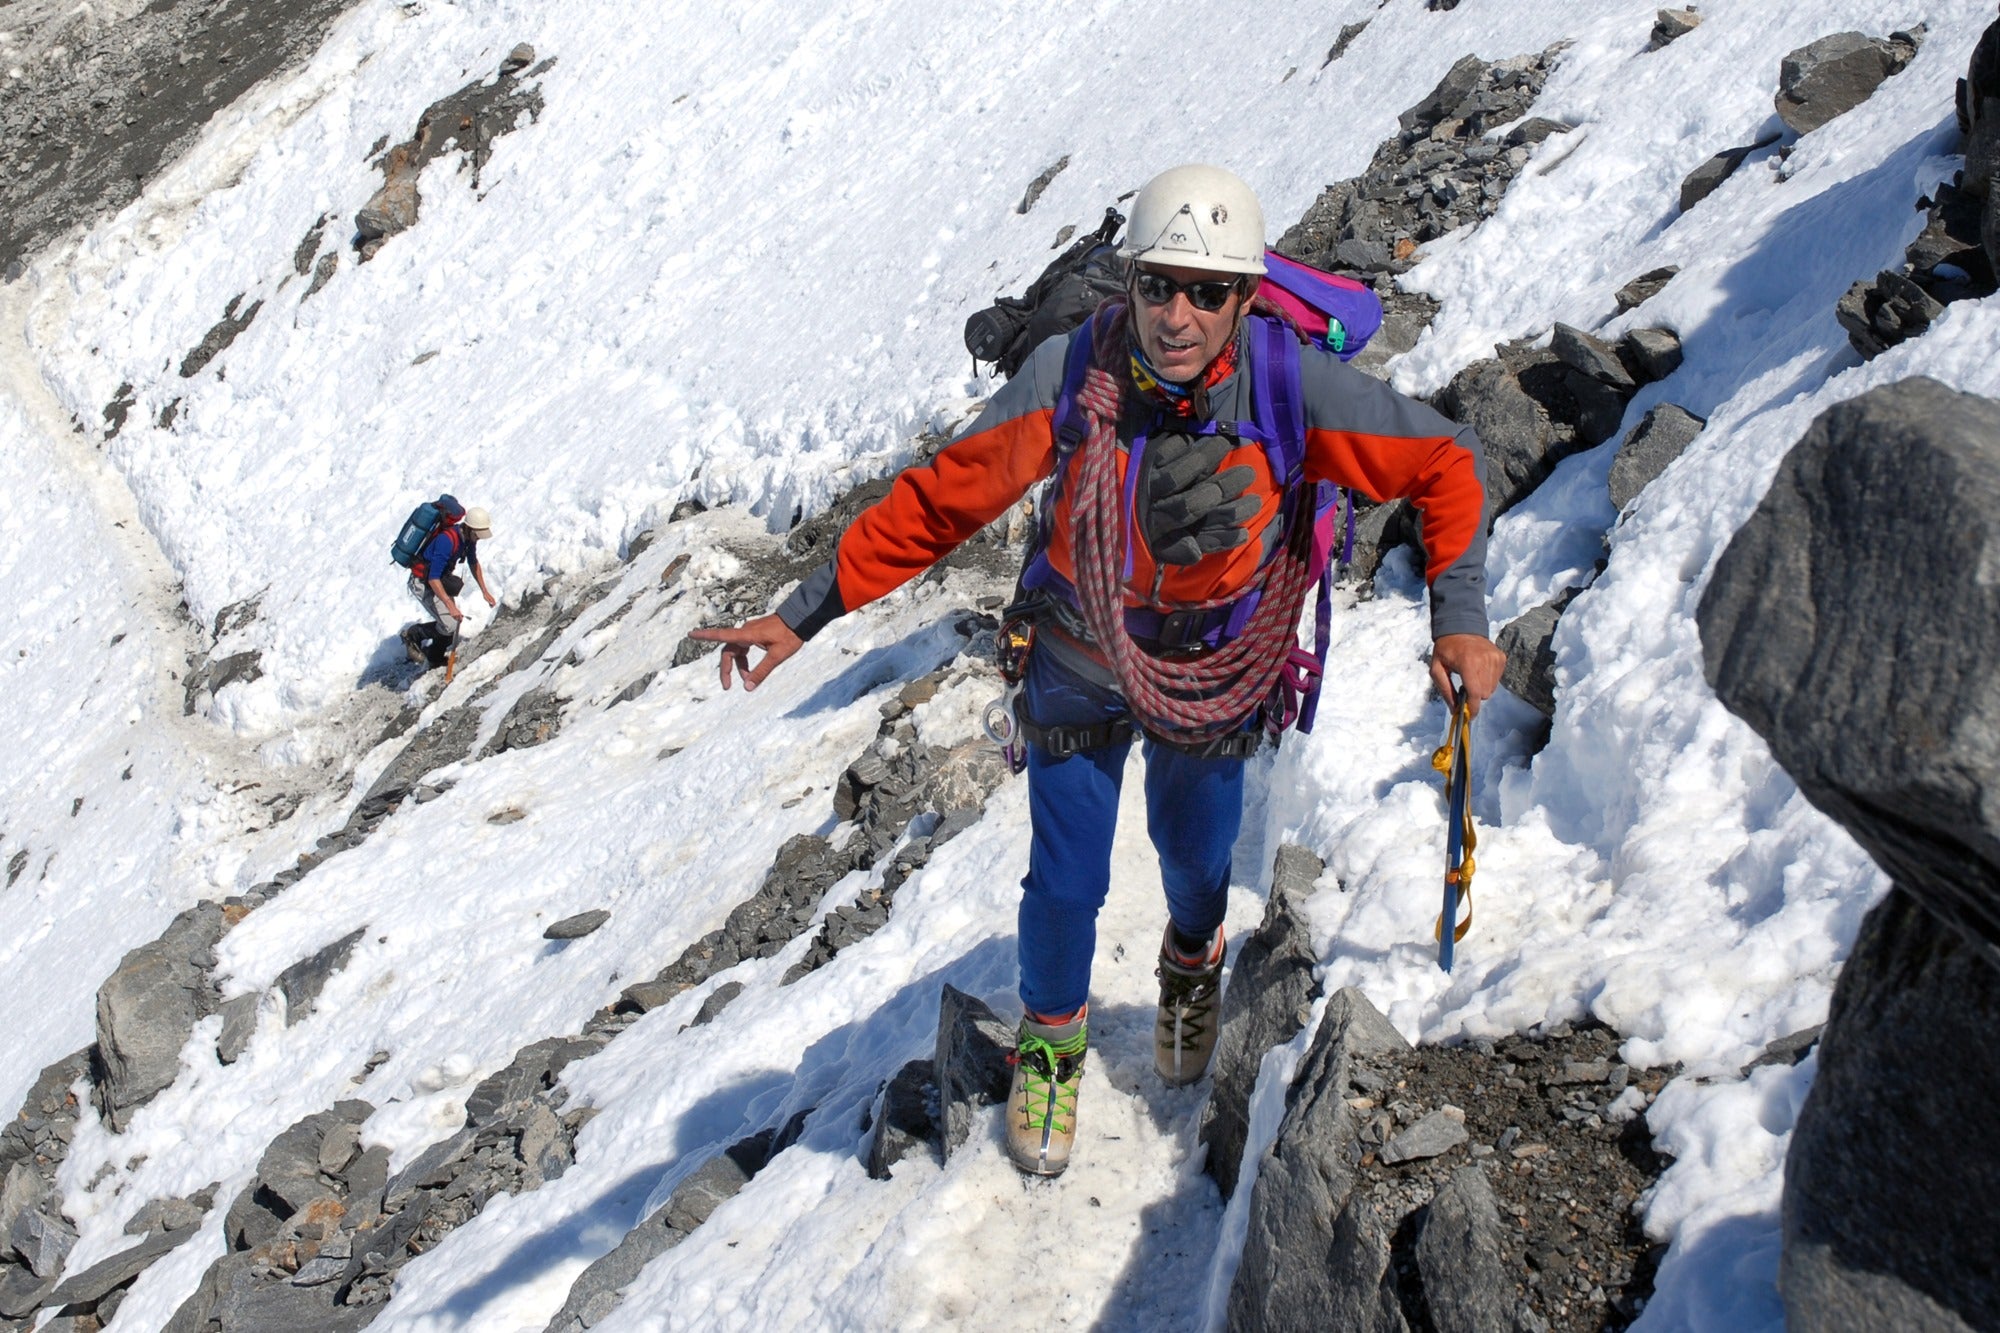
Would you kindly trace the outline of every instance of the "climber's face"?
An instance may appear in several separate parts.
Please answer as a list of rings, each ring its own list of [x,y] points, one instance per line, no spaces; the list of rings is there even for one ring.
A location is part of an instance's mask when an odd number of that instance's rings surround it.
[[[1185,267],[1148,264],[1135,267],[1131,283],[1130,307],[1138,343],[1147,361],[1162,376],[1178,384],[1196,379],[1223,350],[1234,335],[1243,310],[1256,288],[1256,278]]]

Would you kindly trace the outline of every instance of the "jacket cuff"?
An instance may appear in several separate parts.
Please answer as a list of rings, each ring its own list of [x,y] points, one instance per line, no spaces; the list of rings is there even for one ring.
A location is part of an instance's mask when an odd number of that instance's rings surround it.
[[[780,606],[776,613],[783,623],[803,640],[810,640],[828,624],[847,613],[838,588],[836,564],[830,561],[808,575]]]

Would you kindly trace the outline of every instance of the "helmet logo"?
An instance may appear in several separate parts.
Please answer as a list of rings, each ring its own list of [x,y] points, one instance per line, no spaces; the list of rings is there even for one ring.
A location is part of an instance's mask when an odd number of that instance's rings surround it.
[[[1217,225],[1224,225],[1228,220],[1228,210],[1223,204],[1216,204],[1211,210],[1211,221]]]

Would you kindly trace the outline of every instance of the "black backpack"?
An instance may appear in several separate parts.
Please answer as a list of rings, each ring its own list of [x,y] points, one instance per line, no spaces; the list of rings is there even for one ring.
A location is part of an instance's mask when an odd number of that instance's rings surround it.
[[[1123,293],[1130,265],[1116,254],[1116,237],[1125,220],[1114,208],[1108,208],[1098,229],[1076,240],[1050,264],[1020,298],[1000,296],[995,304],[968,317],[963,338],[975,361],[994,361],[1003,376],[1011,377],[1042,341],[1080,326],[1105,298]]]

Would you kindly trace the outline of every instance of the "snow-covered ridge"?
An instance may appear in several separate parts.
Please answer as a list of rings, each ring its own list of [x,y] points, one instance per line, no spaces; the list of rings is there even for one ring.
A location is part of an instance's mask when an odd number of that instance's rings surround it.
[[[1609,335],[1664,323],[1682,336],[1686,363],[1633,400],[1624,425],[1666,399],[1707,416],[1707,430],[1621,517],[1605,497],[1608,448],[1575,456],[1495,529],[1489,576],[1518,610],[1540,603],[1610,540],[1608,565],[1561,622],[1553,737],[1529,764],[1530,717],[1502,706],[1481,739],[1481,914],[1450,978],[1427,962],[1440,820],[1424,756],[1442,725],[1418,664],[1424,636],[1414,574],[1393,562],[1372,601],[1345,610],[1319,730],[1262,770],[1230,925],[1254,925],[1272,848],[1296,840],[1330,863],[1308,907],[1325,983],[1363,988],[1408,1037],[1492,1036],[1588,1012],[1616,1026],[1634,1063],[1682,1060],[1715,1084],[1677,1083],[1652,1120],[1679,1160],[1648,1204],[1649,1226],[1673,1244],[1649,1327],[1772,1327],[1778,1165],[1811,1069],[1734,1073],[1770,1039],[1813,1023],[1881,874],[1806,803],[1703,683],[1692,611],[1715,561],[1786,450],[1824,406],[1914,372],[1995,395],[1993,300],[1954,304],[1926,335],[1862,365],[1833,318],[1847,286],[1895,265],[1921,221],[1911,204],[1956,169],[1950,90],[1990,4],[1712,3],[1692,34],[1647,52],[1654,5],[1343,0],[1207,15],[1200,33],[1146,5],[1017,5],[1005,19],[870,2],[799,20],[772,6],[723,14],[379,1],[355,6],[304,70],[251,92],[132,205],[40,256],[9,286],[0,556],[15,613],[0,630],[7,721],[30,746],[0,781],[1,906],[11,927],[0,960],[18,1032],[0,1069],[0,1106],[18,1107],[40,1070],[90,1042],[97,986],[181,909],[263,883],[342,826],[390,756],[352,742],[408,605],[382,549],[414,499],[445,486],[496,513],[490,568],[513,606],[551,577],[592,577],[684,499],[728,506],[632,565],[654,580],[682,552],[705,587],[727,581],[730,535],[776,529],[906,458],[913,437],[980,393],[956,337],[964,315],[1037,272],[1053,239],[1173,160],[1225,161],[1258,186],[1276,230],[1368,158],[1460,55],[1503,59],[1570,42],[1535,110],[1576,128],[1537,153],[1489,222],[1433,245],[1406,280],[1442,305],[1396,382],[1429,391],[1496,344],[1568,323]],[[232,1066],[204,1027],[180,1054],[180,1078],[117,1135],[84,1111],[61,1183],[79,1267],[113,1252],[142,1204],[245,1181],[278,1131],[352,1093],[378,1106],[360,1138],[404,1163],[463,1123],[465,1095],[532,1041],[575,1030],[645,969],[674,959],[747,895],[785,837],[826,824],[825,794],[959,608],[953,585],[921,584],[837,625],[754,697],[717,695],[707,665],[670,666],[681,631],[719,608],[680,604],[649,624],[579,622],[552,663],[588,700],[549,744],[467,763],[449,792],[391,816],[362,847],[318,865],[225,936],[216,961],[232,995],[259,995],[300,958],[369,926],[302,1024],[267,1015]],[[725,1144],[815,1106],[800,1143],[639,1278],[606,1326],[876,1326],[1150,1316],[1195,1325],[1192,1291],[1241,1233],[1190,1159],[1190,1109],[1141,1084],[1142,1016],[1160,910],[1143,835],[1124,830],[1098,970],[1107,1055],[1088,1077],[1079,1164],[1055,1191],[1023,1195],[996,1148],[866,1181],[854,1128],[877,1083],[929,1045],[941,980],[1008,1010],[1025,804],[1013,785],[901,889],[888,926],[789,988],[789,955],[748,966],[727,1010],[683,1034],[703,995],[650,1015],[564,1078],[573,1104],[598,1107],[560,1181],[492,1206],[403,1274],[382,1326],[541,1328],[580,1271]],[[446,156],[424,173],[422,221],[305,299],[298,242],[330,212],[323,253],[381,182],[371,152],[524,41],[546,58],[543,115],[497,141],[477,195]],[[1825,32],[1911,27],[1930,29],[1913,64],[1849,114],[1750,164],[1683,215],[1679,183],[1707,158],[1769,132],[1778,59]],[[159,1328],[224,1248],[214,1214],[204,1233],[142,1276],[112,1327]],[[262,674],[182,717],[189,651],[258,653]],[[178,368],[239,292],[259,316],[192,379]],[[539,933],[548,921],[608,905],[612,924],[558,952]],[[258,618],[215,643],[175,619],[182,594],[194,623],[258,597]],[[1666,263],[1682,272],[1638,314],[1614,315],[1617,288]],[[104,407],[129,383],[128,424],[99,452]],[[1070,154],[1030,213],[1013,211],[1027,181]],[[275,827],[265,799],[304,780],[305,802]],[[1366,21],[1340,60],[1324,60],[1343,25]],[[597,708],[652,669],[640,698]]]

